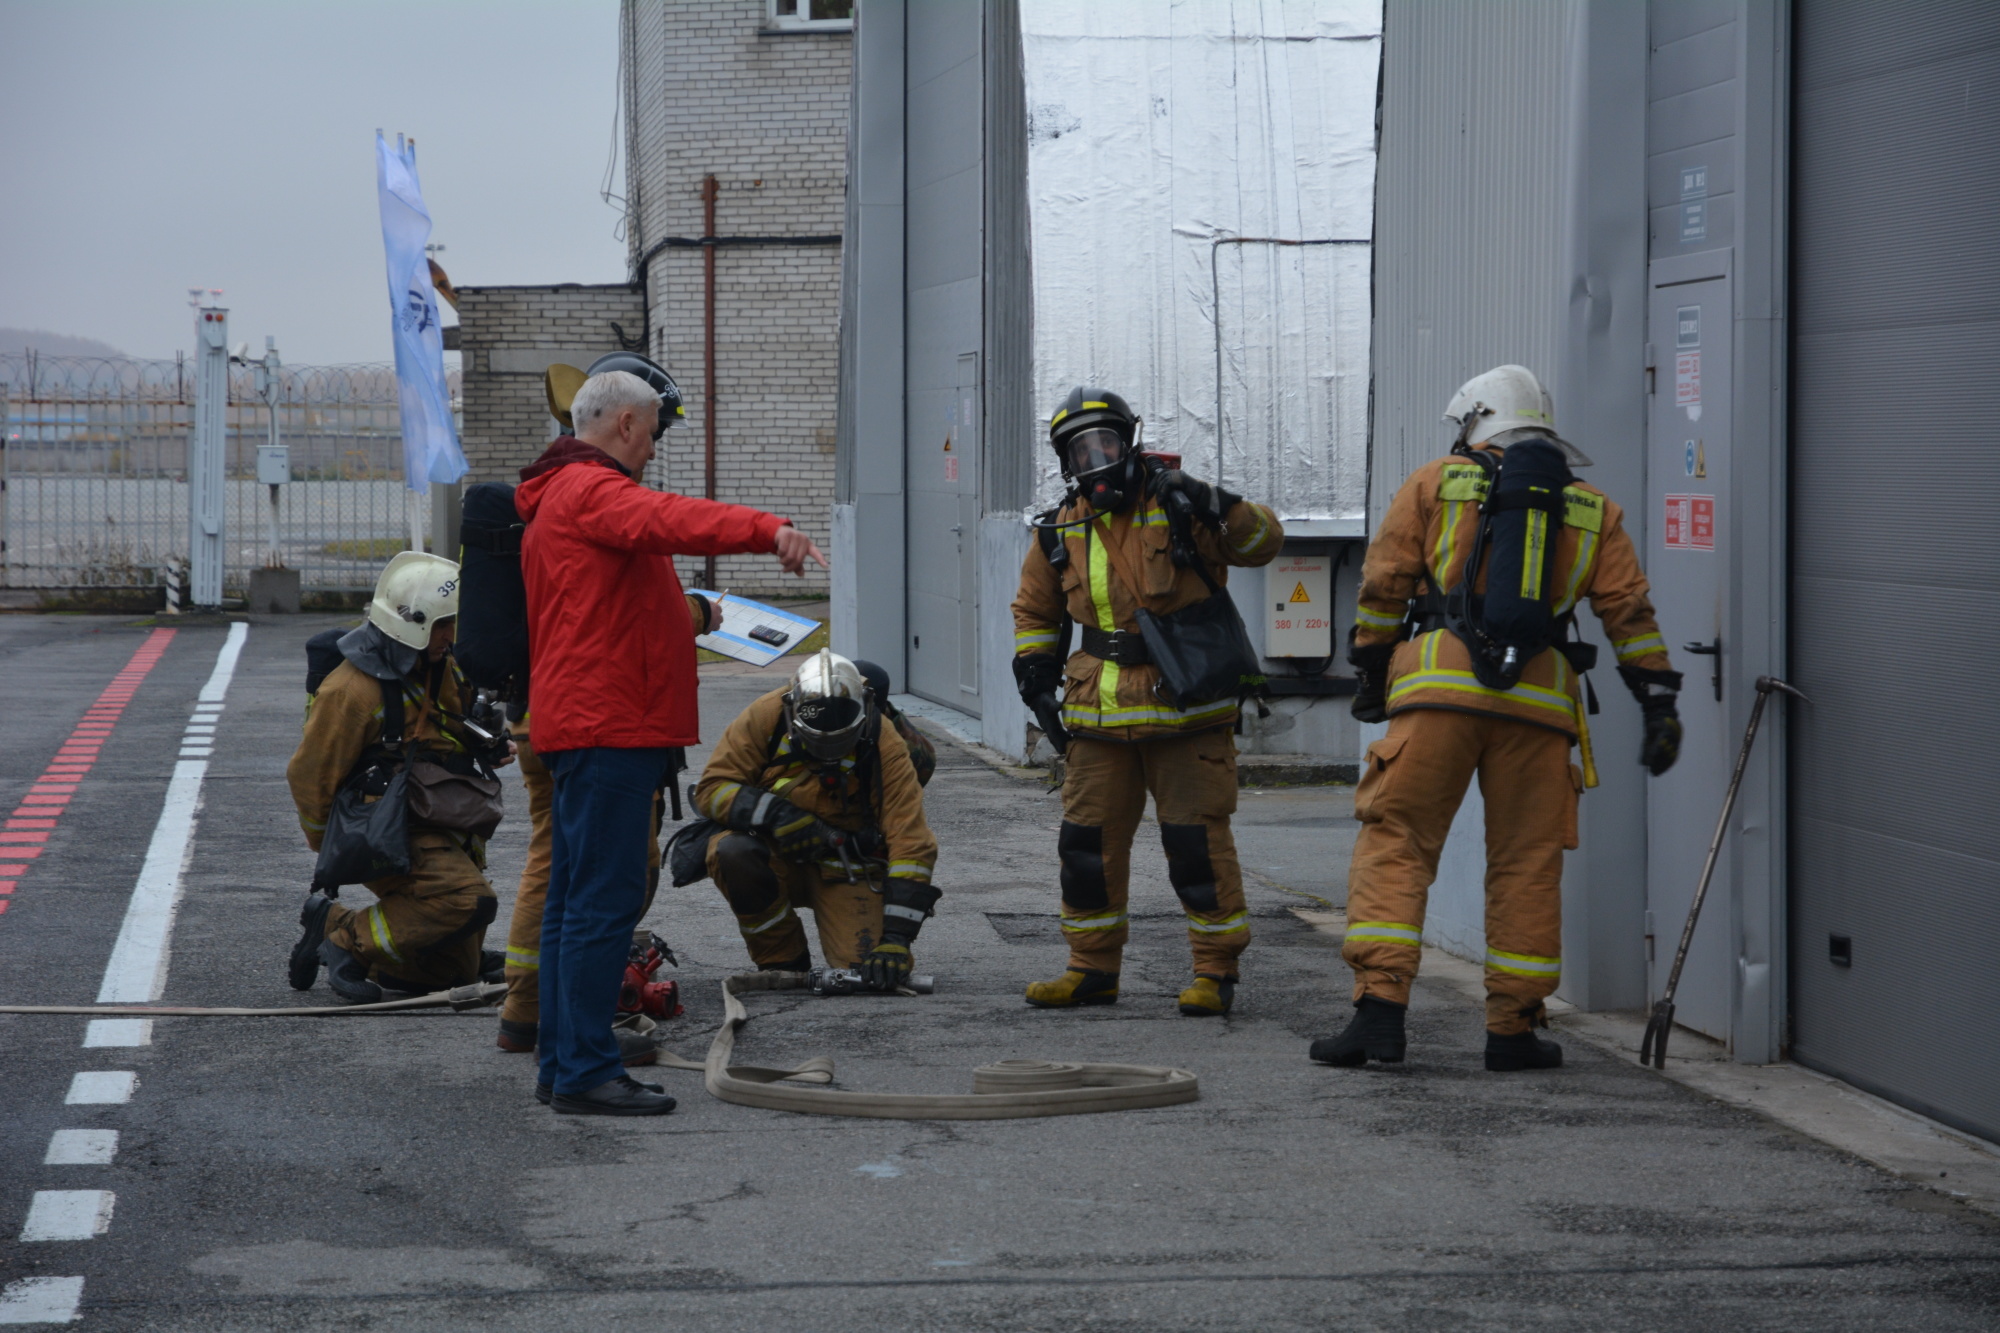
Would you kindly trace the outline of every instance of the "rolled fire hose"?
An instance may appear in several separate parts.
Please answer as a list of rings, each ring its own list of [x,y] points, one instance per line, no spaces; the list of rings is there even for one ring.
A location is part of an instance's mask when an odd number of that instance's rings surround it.
[[[798,1113],[877,1118],[963,1120],[1039,1117],[1161,1107],[1199,1099],[1197,1075],[1181,1068],[1009,1059],[973,1069],[973,1094],[917,1094],[811,1090],[798,1084],[832,1082],[833,1061],[819,1056],[787,1070],[730,1064],[736,1033],[750,1018],[739,996],[742,992],[805,989],[807,973],[761,972],[732,976],[723,983],[725,1016],[702,1063],[661,1050],[660,1063],[673,1068],[704,1072],[706,1090],[720,1101]]]
[[[504,983],[480,983],[429,994],[367,1004],[309,1007],[251,1008],[130,1005],[74,1005],[62,1006],[0,1005],[0,1014],[77,1015],[97,1018],[114,1017],[329,1017],[362,1016],[448,1008],[455,1012],[494,1006],[504,999],[508,988]]]

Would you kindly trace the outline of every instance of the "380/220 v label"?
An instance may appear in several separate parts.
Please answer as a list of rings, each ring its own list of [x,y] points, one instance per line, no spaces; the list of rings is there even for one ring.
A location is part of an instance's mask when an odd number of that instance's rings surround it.
[[[1330,623],[1326,618],[1277,618],[1272,621],[1272,628],[1276,630],[1290,630],[1294,629],[1313,630],[1330,629]]]

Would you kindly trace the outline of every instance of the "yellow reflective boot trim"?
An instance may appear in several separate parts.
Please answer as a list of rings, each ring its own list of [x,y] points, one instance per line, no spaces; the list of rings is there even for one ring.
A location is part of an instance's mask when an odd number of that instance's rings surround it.
[[[379,948],[398,962],[404,961],[402,956],[395,948],[391,931],[381,905],[377,904],[369,908],[367,913],[372,937]]]
[[[1621,663],[1629,662],[1637,658],[1654,652],[1665,653],[1667,649],[1662,636],[1656,632],[1623,640],[1613,641],[1614,652]]]
[[[1187,921],[1189,931],[1204,934],[1240,933],[1249,931],[1247,910],[1233,914],[1219,922],[1206,922],[1189,915]]]
[[[1521,598],[1539,601],[1542,596],[1542,573],[1547,548],[1548,516],[1544,511],[1532,509],[1527,511],[1526,550],[1524,556],[1520,592]]]
[[[1083,918],[1061,918],[1060,925],[1064,931],[1083,933],[1115,930],[1127,924],[1128,914],[1121,912],[1102,916]]]
[[[1485,963],[1488,969],[1531,977],[1553,977],[1560,975],[1561,965],[1560,957],[1547,957],[1506,953],[1488,948]]]
[[[1407,945],[1414,948],[1421,948],[1421,928],[1401,923],[1368,921],[1350,922],[1345,936],[1345,940],[1376,940]]]
[[[517,968],[539,970],[539,955],[538,950],[523,949],[510,946],[505,951],[506,965]]]
[[[1356,623],[1364,628],[1374,630],[1394,630],[1400,627],[1404,618],[1403,613],[1388,614],[1375,611],[1364,605],[1357,605],[1356,616]]]
[[[1097,626],[1102,632],[1115,633],[1118,629],[1112,607],[1110,558],[1106,544],[1110,537],[1110,519],[1101,517],[1095,530],[1088,530],[1090,594]],[[1114,713],[1118,711],[1117,699],[1120,670],[1119,663],[1103,660],[1101,664],[1098,705],[1100,713]]]
[[[776,913],[761,923],[754,926],[744,926],[739,922],[740,933],[746,936],[762,933],[781,924],[787,919],[793,917],[794,913],[790,902],[782,904]]]

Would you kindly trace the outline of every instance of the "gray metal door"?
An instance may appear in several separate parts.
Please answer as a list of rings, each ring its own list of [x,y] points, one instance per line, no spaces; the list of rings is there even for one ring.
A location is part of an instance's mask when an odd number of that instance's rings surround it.
[[[1651,999],[1663,990],[1735,757],[1716,673],[1726,658],[1693,654],[1687,644],[1727,654],[1732,592],[1721,535],[1731,497],[1731,315],[1728,250],[1653,261],[1649,316],[1655,382],[1649,408],[1648,486],[1643,515],[1627,517],[1636,542],[1643,531],[1645,561],[1660,624],[1676,668],[1686,675],[1679,705],[1685,732],[1680,760],[1666,776],[1648,779],[1648,903]],[[1733,884],[1727,859],[1719,864],[1677,995],[1677,1022],[1726,1041],[1730,1036],[1734,977]],[[1623,756],[1598,756],[1598,763],[1625,761]]]
[[[2000,1138],[2000,718],[1993,680],[2000,665],[2000,456],[1994,410],[2000,332],[2000,8],[1986,0],[1936,0],[1884,10],[1825,0],[1794,0],[1792,279],[1790,676],[1813,700],[1790,713],[1790,988],[1795,1058],[1989,1138]]]

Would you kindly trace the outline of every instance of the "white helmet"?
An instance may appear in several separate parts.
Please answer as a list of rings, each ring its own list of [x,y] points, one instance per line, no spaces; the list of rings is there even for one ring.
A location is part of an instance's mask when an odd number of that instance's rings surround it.
[[[863,735],[871,709],[865,679],[853,662],[824,648],[800,664],[792,680],[787,697],[789,736],[811,756],[824,762],[838,761],[851,753]]]
[[[1545,435],[1563,448],[1573,466],[1590,466],[1590,460],[1575,446],[1556,435],[1552,399],[1533,373],[1523,366],[1501,365],[1467,381],[1458,389],[1445,410],[1444,419],[1461,427],[1465,444],[1475,447],[1491,441],[1503,446],[1514,441],[1495,438],[1513,431],[1531,430]],[[1477,418],[1468,424],[1467,413],[1477,413]]]
[[[428,647],[433,627],[438,621],[458,616],[460,568],[456,562],[428,553],[405,551],[395,556],[379,576],[367,616],[370,623],[401,644],[421,650]]]

